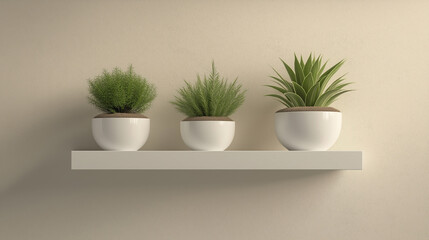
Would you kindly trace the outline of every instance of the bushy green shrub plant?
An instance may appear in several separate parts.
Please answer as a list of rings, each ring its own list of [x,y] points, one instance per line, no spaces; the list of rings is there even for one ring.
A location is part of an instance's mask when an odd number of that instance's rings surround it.
[[[102,74],[93,79],[89,79],[89,102],[102,111],[106,113],[142,113],[149,108],[151,103],[156,96],[156,90],[154,85],[149,83],[147,80],[134,72],[132,65],[130,65],[127,71],[123,71],[117,67],[111,72],[104,70]]]

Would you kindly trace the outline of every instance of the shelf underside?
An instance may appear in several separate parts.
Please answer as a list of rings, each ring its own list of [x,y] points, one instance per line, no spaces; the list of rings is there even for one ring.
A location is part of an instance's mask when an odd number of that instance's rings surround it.
[[[126,152],[114,151],[72,151],[71,168],[75,170],[362,170],[362,151],[322,151],[313,152],[305,151],[231,151],[215,152],[193,151],[130,151]]]

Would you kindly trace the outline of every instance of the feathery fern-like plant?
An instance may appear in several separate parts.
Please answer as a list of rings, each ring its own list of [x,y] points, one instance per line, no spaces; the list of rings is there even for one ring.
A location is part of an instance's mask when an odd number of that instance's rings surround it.
[[[147,80],[134,72],[132,65],[130,65],[127,71],[123,71],[117,67],[111,72],[104,70],[102,74],[93,79],[89,79],[89,102],[102,111],[106,113],[142,113],[149,108],[156,95],[156,90],[154,85],[149,83]]]
[[[228,80],[220,76],[215,67],[214,61],[212,64],[212,70],[208,77],[205,74],[203,80],[198,74],[196,83],[194,84],[185,81],[186,86],[178,90],[179,96],[175,96],[175,101],[170,102],[175,105],[176,109],[189,117],[210,116],[228,116],[235,112],[238,107],[242,105],[245,99],[245,91],[242,90],[242,85],[237,83],[237,78],[232,83],[228,83]]]
[[[289,81],[273,68],[273,69],[277,76],[270,76],[277,85],[265,85],[278,91],[278,94],[271,94],[265,95],[276,98],[280,102],[287,107],[315,106],[326,107],[333,103],[340,95],[353,90],[346,90],[345,87],[351,84],[351,82],[344,82],[345,80],[344,75],[338,78],[329,85],[329,82],[333,76],[340,68],[343,64],[345,60],[342,60],[324,72],[327,62],[323,62],[322,58],[320,55],[316,59],[311,53],[307,60],[304,63],[302,56],[299,61],[295,54],[294,65],[294,69],[293,69],[281,59],[290,79]]]

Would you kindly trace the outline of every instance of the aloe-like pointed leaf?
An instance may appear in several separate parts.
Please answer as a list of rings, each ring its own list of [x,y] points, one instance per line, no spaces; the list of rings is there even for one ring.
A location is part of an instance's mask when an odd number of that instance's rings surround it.
[[[312,54],[310,54],[307,60],[303,69],[304,74],[307,74],[311,72],[312,64]]]
[[[325,106],[329,106],[330,105],[335,101],[336,101],[339,96],[345,93],[352,91],[355,91],[353,90],[345,90],[343,91],[342,91],[334,95],[329,99],[326,101]]]
[[[283,86],[285,88],[289,91],[294,92],[293,87],[291,83],[283,79],[278,78],[273,76],[270,76],[274,81],[275,82],[281,86]]]
[[[304,63],[302,55],[301,54],[300,61],[300,65],[303,70],[305,66],[305,63]]]
[[[345,60],[341,60],[341,61],[337,63],[326,71],[326,72],[323,73],[322,76],[331,74],[335,74],[343,64],[344,64]]]
[[[282,93],[283,95],[286,91],[287,93],[287,90],[283,88],[271,85],[264,85],[264,86],[272,88]]]
[[[276,73],[278,77],[270,76],[272,78],[280,83],[281,83],[281,85],[285,86],[289,91],[293,91],[293,87],[291,83],[284,79],[278,71],[273,68],[272,68],[275,73]]]
[[[320,78],[323,73],[326,66],[328,62],[327,60],[320,68],[318,72],[318,78]]]
[[[318,58],[317,58],[313,64],[311,71],[312,75],[313,75],[314,81],[317,81],[319,77],[319,75],[318,75],[321,65],[321,58],[320,54]]]
[[[283,77],[276,69],[272,68],[274,72],[275,72],[278,77],[279,78],[284,81],[286,81]]]
[[[333,96],[338,93],[342,91],[340,90],[334,90],[336,89],[324,92],[321,96],[320,94],[319,98],[316,101],[315,106],[326,106],[326,102]]]
[[[320,85],[318,83],[311,87],[311,88],[307,94],[305,101],[306,106],[314,106],[316,101],[319,96],[320,89]]]
[[[286,101],[287,105],[284,106],[290,107],[294,107],[294,105],[292,101],[291,101],[285,96],[286,97]]]
[[[302,86],[306,92],[307,94],[311,88],[312,86],[313,88],[314,83],[313,78],[311,74],[312,73],[308,73],[308,74],[305,78],[302,84]]]
[[[295,93],[291,92],[287,92],[286,94],[285,92],[285,96],[292,102],[293,102],[294,106],[305,106],[305,102],[304,101],[300,96]]]
[[[297,58],[295,58],[295,62],[294,65],[296,77],[296,82],[301,85],[304,80],[304,73],[302,68]]]
[[[330,90],[325,92],[319,96],[315,103],[315,106],[324,106],[324,104],[330,96],[332,96],[339,91]]]
[[[342,60],[329,69],[324,73],[321,76],[319,81],[320,81],[321,90],[323,91],[325,88],[325,87],[331,78],[339,69],[343,64],[344,62],[344,60]]]
[[[351,84],[353,84],[352,82],[348,82],[348,83],[337,84],[336,86],[332,87],[331,87],[332,85],[327,88],[327,91],[334,90],[341,90],[345,87]]]
[[[346,79],[342,78],[344,77],[344,75],[340,77],[333,82],[329,86],[326,90],[327,91],[334,89],[334,88]]]
[[[296,82],[296,77],[294,72],[291,67],[287,64],[281,59],[280,59],[282,62],[285,68],[286,69],[291,80],[291,81]]]
[[[307,94],[303,87],[298,84],[295,82],[293,82],[293,84],[295,92],[296,93],[303,99],[305,99]]]
[[[293,107],[291,103],[288,101],[289,102],[285,102],[278,100],[276,100],[285,106],[289,108],[292,107]]]
[[[289,100],[286,97],[275,94],[269,94],[264,96],[268,96],[276,98],[276,99],[287,107],[292,107],[292,105],[291,105]]]

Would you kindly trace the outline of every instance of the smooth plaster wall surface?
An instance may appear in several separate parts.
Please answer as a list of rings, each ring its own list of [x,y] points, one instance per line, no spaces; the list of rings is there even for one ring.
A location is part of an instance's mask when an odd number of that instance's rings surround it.
[[[429,1],[409,0],[385,1],[293,0],[281,1],[23,1],[1,0],[0,5],[0,84],[0,240],[42,239],[46,240],[171,239],[181,240],[340,239],[429,239],[429,51]],[[186,149],[180,138],[179,121],[184,118],[169,102],[184,79],[192,81],[197,73],[209,72],[212,58],[221,72],[230,79],[238,77],[248,91],[246,103],[232,117],[237,123],[236,137],[230,149],[283,149],[276,139],[273,126],[273,113],[282,106],[262,95],[271,92],[261,85],[268,83],[272,67],[281,68],[279,56],[291,63],[294,51],[306,55],[311,52],[321,53],[333,63],[343,58],[348,60],[340,73],[348,72],[347,78],[355,83],[356,92],[345,95],[333,106],[341,109],[344,115],[342,133],[333,150],[364,150],[364,170],[358,171],[70,171],[70,150],[75,149],[98,149],[91,135],[90,120],[98,112],[87,103],[87,79],[100,73],[103,68],[125,67],[132,63],[137,71],[157,85],[158,96],[147,114],[152,120],[151,134],[144,149]]]

